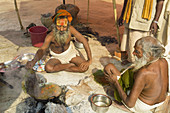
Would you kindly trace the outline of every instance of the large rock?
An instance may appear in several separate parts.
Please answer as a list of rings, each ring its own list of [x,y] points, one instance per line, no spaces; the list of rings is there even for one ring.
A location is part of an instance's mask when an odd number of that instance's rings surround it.
[[[47,81],[46,80],[43,76],[37,74],[32,70],[24,70],[26,71],[24,77],[24,81],[22,83],[23,90],[27,93],[32,97],[39,100],[47,100],[52,97],[57,97],[61,94],[62,90],[61,90],[60,86],[56,85],[58,84],[50,83],[46,84]]]

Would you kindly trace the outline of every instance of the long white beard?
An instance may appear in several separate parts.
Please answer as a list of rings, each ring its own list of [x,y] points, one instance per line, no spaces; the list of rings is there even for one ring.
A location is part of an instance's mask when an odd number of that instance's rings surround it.
[[[69,36],[69,32],[71,32],[69,30],[65,31],[60,31],[55,28],[54,27],[53,33],[54,31],[54,37],[58,44],[62,46],[64,46]]]
[[[138,70],[144,66],[148,63],[148,59],[144,54],[143,57],[139,58],[136,56],[135,57],[135,63],[134,61],[135,66],[133,70],[133,71],[137,71]]]

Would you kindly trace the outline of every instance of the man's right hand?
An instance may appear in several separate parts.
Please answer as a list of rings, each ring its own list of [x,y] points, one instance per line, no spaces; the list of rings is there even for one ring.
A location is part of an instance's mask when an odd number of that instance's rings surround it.
[[[158,25],[154,22],[152,22],[150,28],[150,32],[155,36],[158,30]]]
[[[34,67],[35,63],[34,61],[28,61],[26,65],[27,70],[28,69],[32,69]]]

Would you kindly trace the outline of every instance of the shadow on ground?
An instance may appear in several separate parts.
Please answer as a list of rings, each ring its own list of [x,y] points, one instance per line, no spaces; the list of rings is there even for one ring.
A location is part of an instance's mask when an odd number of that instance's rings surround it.
[[[24,31],[16,31],[12,30],[8,30],[6,31],[0,31],[0,34],[5,38],[12,42],[14,44],[20,47],[31,47],[32,46],[31,39],[30,37],[26,37],[22,34],[24,34]]]

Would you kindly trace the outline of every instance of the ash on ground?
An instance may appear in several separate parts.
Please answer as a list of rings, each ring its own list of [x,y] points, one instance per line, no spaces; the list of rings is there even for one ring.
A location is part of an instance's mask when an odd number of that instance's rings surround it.
[[[99,36],[99,33],[95,31],[91,28],[90,29],[89,25],[82,23],[78,23],[75,27],[75,29],[79,31],[82,35],[85,35],[85,37],[91,38],[100,42],[102,46],[106,46],[108,44],[113,43],[118,44],[118,42],[116,38],[112,36]]]
[[[39,102],[34,99],[35,98],[29,97],[24,100],[24,101],[19,104],[16,111],[18,112],[16,113],[96,113],[90,108],[89,107],[89,102],[87,101],[82,101],[78,104],[74,106],[67,106],[63,104],[59,103],[52,102],[50,101],[45,103],[43,102]]]
[[[34,98],[31,97],[27,98],[26,97],[25,101],[24,101],[18,105],[17,110],[16,109],[17,113],[67,113],[67,112],[66,108],[64,104],[51,102],[52,101],[46,102],[40,102],[35,100]]]

